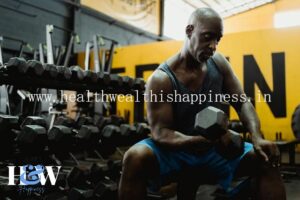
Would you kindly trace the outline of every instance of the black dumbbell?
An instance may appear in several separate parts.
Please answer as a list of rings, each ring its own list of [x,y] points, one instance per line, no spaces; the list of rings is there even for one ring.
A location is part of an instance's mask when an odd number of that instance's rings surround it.
[[[44,67],[45,71],[44,69],[44,74],[42,75],[48,78],[57,78],[58,74],[58,70],[56,66],[53,64],[45,64]]]
[[[101,116],[95,121],[95,124],[99,129],[101,132],[103,128],[107,125],[112,124],[112,122],[111,117],[107,117]]]
[[[109,175],[116,172],[111,172],[112,168],[111,166],[108,166],[108,164],[104,162],[98,162],[100,161],[95,162],[82,161],[81,160],[79,165],[70,168],[72,169],[63,171],[68,173],[67,178],[68,185],[72,188],[76,188],[82,191],[83,192],[87,190],[93,190],[97,187],[98,183],[104,180],[108,180],[111,182]],[[113,166],[117,168],[117,163]]]
[[[42,76],[44,72],[45,69],[41,62],[36,60],[30,60],[27,62],[28,72],[31,75]]]
[[[144,90],[145,88],[145,82],[143,78],[135,78],[134,81],[133,85],[133,89],[140,90]]]
[[[107,161],[107,165],[109,170],[108,171],[108,175],[110,178],[110,179],[115,181],[118,182],[121,174],[122,168],[122,160],[123,159],[111,159]],[[123,155],[122,151],[121,154],[122,158],[123,158],[124,153]],[[120,155],[120,152],[119,153]]]
[[[92,125],[94,124],[93,120],[94,119],[88,116],[81,116],[76,120],[76,124],[74,128],[79,128],[83,125]]]
[[[74,120],[71,118],[64,116],[58,116],[55,120],[54,125],[61,125],[71,128],[76,126],[76,124],[75,120]]]
[[[109,84],[111,79],[110,78],[110,74],[105,72],[97,72],[97,82],[102,86],[108,86]]]
[[[20,57],[13,57],[12,59],[11,57],[6,65],[6,69],[7,67],[8,72],[12,73],[16,73],[25,74],[27,72],[28,68],[26,64],[26,60],[24,58]]]
[[[24,152],[32,154],[38,154],[42,153],[44,149],[47,144],[47,133],[45,128],[41,126],[37,125],[26,125],[24,126],[23,126],[21,131],[17,136],[16,140],[19,147],[22,152]]]
[[[68,183],[71,188],[69,194],[69,198],[72,199],[112,199],[112,195],[116,195],[117,189],[117,183],[112,180],[107,176],[111,173],[110,170],[106,164],[95,163],[90,166],[87,162],[86,165],[79,167],[77,166],[72,168],[68,175]]]
[[[17,116],[6,115],[0,114],[0,131],[1,133],[5,133],[5,131],[10,130],[13,128],[17,128],[18,122],[19,124],[19,117]]]
[[[99,142],[100,145],[98,146],[97,150],[106,158],[110,155],[114,153],[116,151],[117,143],[120,143],[121,138],[121,132],[120,127],[119,127],[115,125],[108,125],[104,127],[101,132],[101,136]]]
[[[71,170],[67,172],[67,181],[69,186],[72,187],[86,187],[90,185],[88,181],[90,174],[90,167],[86,165],[86,162],[85,165],[81,165],[83,164],[77,166],[71,167]]]
[[[56,109],[54,110],[61,111],[65,109],[67,109],[67,102],[61,101],[57,101],[53,103],[52,106],[54,108]]]
[[[93,138],[92,137],[92,133],[90,133],[90,127],[86,127],[84,124],[81,129],[76,133],[71,128],[60,125],[55,125],[49,130],[48,135],[49,145],[50,151],[54,154],[56,158],[63,162],[64,166],[69,166],[70,169],[64,169],[64,171],[67,175],[67,180],[70,187],[81,187],[89,185],[87,180],[90,178],[90,169],[93,163],[81,161],[78,161],[73,153],[74,151],[82,153],[84,149],[82,144],[85,144],[82,142],[86,142],[85,147],[86,148]],[[68,164],[65,160],[71,158],[73,159],[72,164]],[[87,128],[87,131],[82,129]],[[79,144],[77,140],[81,141]]]
[[[111,124],[113,124],[117,126],[119,126],[124,123],[125,123],[125,119],[123,117],[116,115],[110,115],[111,120]]]
[[[119,127],[115,125],[108,125],[104,127],[102,131],[101,136],[104,138],[111,139],[115,139],[113,138],[119,139],[120,135],[121,137],[121,132],[120,127]]]
[[[247,131],[247,130],[243,125],[241,121],[237,120],[230,120],[229,123],[228,128],[236,132],[241,133],[246,133]]]
[[[121,137],[116,143],[116,145],[121,146],[126,146],[133,145],[136,141],[137,132],[136,127],[129,124],[121,124],[120,127],[121,134],[120,138]]]
[[[70,69],[64,66],[57,66],[57,69],[58,73],[57,78],[61,80],[70,80],[72,76],[72,73]]]
[[[84,76],[84,81],[86,81],[88,83],[97,83],[98,79],[98,77],[97,73],[94,72],[90,70],[85,70],[84,72],[83,70]]]
[[[107,164],[105,163],[100,162],[96,162],[95,164],[94,162],[90,168],[90,176],[89,180],[94,184],[96,184],[102,179],[106,177],[104,176],[108,176],[109,172],[109,169]]]
[[[115,115],[111,115],[108,117],[100,116],[96,119],[95,120],[94,124],[98,127],[100,131],[107,125],[114,125],[119,126],[124,123],[125,123],[125,119],[122,117]]]
[[[47,124],[45,119],[41,117],[37,116],[27,116],[23,121],[20,126],[21,128],[21,130],[24,126],[29,125],[38,125],[44,127],[46,130],[47,128]]]
[[[137,130],[136,131],[136,127],[129,124],[122,124],[120,125],[121,135],[127,137],[128,137],[128,136],[136,134]]]
[[[134,126],[135,124],[137,134],[139,138],[139,139],[143,139],[147,138],[150,133],[151,133],[151,129],[147,123],[135,123]]]
[[[128,76],[122,76],[123,82],[124,87],[128,89],[132,88],[134,84],[134,79]]]
[[[108,159],[110,160],[104,160],[101,162],[94,162],[90,169],[90,180],[94,185],[98,183],[101,180],[107,177],[108,177],[112,180],[116,181],[120,178],[120,174],[122,167],[122,159],[116,160]]]
[[[117,191],[118,187],[117,183],[109,179],[102,179],[97,185],[95,189],[94,190],[94,198],[97,199],[117,199]]]
[[[93,125],[82,125],[75,136],[77,138],[78,148],[80,150],[88,150],[96,148],[97,144],[98,146],[98,141],[100,138],[100,133],[99,128]]]
[[[221,110],[215,107],[209,106],[201,111],[196,115],[194,128],[197,134],[198,133],[209,140],[217,142],[215,146],[218,153],[227,159],[231,159],[235,158],[243,153],[244,149],[244,143],[241,136],[237,133],[233,131],[228,129],[228,119],[225,113]]]
[[[71,150],[73,145],[75,141],[74,137],[74,133],[72,132],[71,128],[61,125],[54,125],[48,132],[48,136],[49,146],[50,150],[59,157],[61,158],[62,157],[64,158],[68,156],[66,152],[66,151]]]
[[[125,146],[132,145],[141,140],[147,138],[151,131],[150,127],[145,123],[135,123],[133,126],[128,124],[122,124],[120,127],[121,132],[121,136],[124,137],[122,144],[119,144],[120,146],[125,145]]]
[[[2,137],[0,141],[0,158],[6,158],[10,156],[13,152],[14,150],[13,146],[14,140],[16,136],[12,129],[16,129],[18,127],[18,123],[19,119],[17,116],[4,115],[0,115],[0,132]]]
[[[110,74],[110,79],[109,86],[117,88],[119,88],[123,86],[123,81],[122,77],[117,74]]]
[[[68,195],[68,199],[76,200],[91,199],[117,199],[117,183],[113,181],[108,178],[104,178],[100,180],[95,187],[72,187],[69,192]]]
[[[16,141],[21,151],[25,153],[35,154],[39,154],[42,153],[48,142],[47,137],[47,124],[45,119],[38,116],[27,116],[23,121],[20,126],[21,131],[17,134]]]
[[[68,200],[68,198],[64,193],[63,191],[57,191],[53,192],[49,193],[51,194],[47,194],[43,196],[43,200]],[[58,180],[57,181],[58,183]]]
[[[77,81],[81,81],[83,80],[85,76],[84,77],[84,73],[80,66],[71,66],[70,69],[72,73],[72,75],[71,80],[76,82]]]
[[[93,189],[81,189],[77,188],[73,187],[75,188],[71,188],[71,190],[70,190],[68,195],[68,199],[77,200],[82,200],[93,199],[93,193],[94,193]]]

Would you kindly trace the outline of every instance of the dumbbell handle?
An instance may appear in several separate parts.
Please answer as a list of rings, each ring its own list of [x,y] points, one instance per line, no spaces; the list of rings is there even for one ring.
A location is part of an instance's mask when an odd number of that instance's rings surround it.
[[[241,155],[244,151],[244,143],[241,135],[238,133],[232,130],[228,129],[227,133],[220,137],[216,144],[217,151],[224,157],[227,159],[233,159]]]

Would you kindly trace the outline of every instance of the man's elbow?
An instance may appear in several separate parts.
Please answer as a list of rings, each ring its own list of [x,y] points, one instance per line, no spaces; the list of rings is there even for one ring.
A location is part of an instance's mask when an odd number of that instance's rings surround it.
[[[238,115],[242,114],[243,111],[248,111],[249,109],[249,108],[253,107],[252,103],[249,101],[239,101],[237,102],[231,103],[232,107],[233,106],[235,110],[238,114]]]

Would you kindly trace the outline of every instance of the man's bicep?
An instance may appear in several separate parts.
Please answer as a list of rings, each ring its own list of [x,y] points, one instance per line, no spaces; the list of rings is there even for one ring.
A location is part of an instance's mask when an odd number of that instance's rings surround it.
[[[147,82],[146,90],[146,94],[148,98],[147,105],[147,117],[153,133],[155,134],[159,132],[161,128],[169,128],[172,126],[173,120],[173,115],[172,104],[165,98],[168,94],[172,93],[172,85],[169,78],[165,73],[160,71],[156,71],[152,75]],[[163,94],[163,99],[160,99],[161,94]]]
[[[158,131],[160,131],[156,129],[167,128],[171,128],[173,121],[173,113],[172,106],[170,103],[164,102],[148,102],[147,107],[147,114],[148,120],[153,132],[155,133]]]

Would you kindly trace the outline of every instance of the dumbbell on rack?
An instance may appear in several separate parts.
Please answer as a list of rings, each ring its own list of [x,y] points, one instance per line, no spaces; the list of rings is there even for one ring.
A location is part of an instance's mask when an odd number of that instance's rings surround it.
[[[147,124],[143,123],[137,123],[134,125],[127,124],[123,123],[124,124],[118,125],[120,126],[111,124],[107,125],[102,129],[100,141],[101,145],[102,148],[98,149],[101,154],[105,157],[107,157],[112,154],[117,150],[118,152],[118,147],[126,147],[130,146],[143,139],[147,138],[151,131],[149,126]]]
[[[57,78],[58,74],[58,71],[57,66],[56,66],[53,64],[45,64],[44,66],[44,70],[43,77],[53,79]]]
[[[8,158],[12,155],[14,151],[13,146],[15,136],[12,130],[13,129],[17,128],[19,119],[17,116],[4,115],[0,115],[0,132],[2,136],[2,138],[0,141],[0,160],[3,158]]]
[[[98,77],[97,73],[94,72],[90,70],[86,70],[82,72],[84,72],[84,81],[88,83],[97,83],[98,81]]]
[[[58,76],[56,77],[60,80],[70,80],[72,76],[72,72],[71,72],[70,68],[68,68],[64,66],[57,66]]]
[[[110,75],[108,73],[102,72],[97,72],[97,83],[99,83],[99,85],[108,86],[110,83]]]
[[[143,78],[135,78],[134,81],[133,85],[133,89],[138,90],[144,90],[145,88],[145,82]]]
[[[111,174],[112,167],[107,166],[105,160],[94,159],[94,160],[90,162],[84,159],[78,161],[76,157],[71,152],[70,154],[73,161],[63,161],[64,166],[69,165],[71,169],[67,170],[63,170],[68,174],[67,179],[68,185],[72,188],[69,192],[69,198],[86,197],[92,198],[97,194],[98,196],[109,195],[116,195],[116,191],[117,185],[114,181],[110,180],[106,175]],[[72,141],[72,137],[80,140],[84,140],[88,143],[94,139],[86,134],[90,131],[86,131],[84,134],[80,132],[84,129],[89,129],[88,125],[82,125],[82,126],[76,135],[72,135],[70,128],[65,127],[61,125],[55,125],[49,132],[48,137],[51,145],[56,149],[55,154],[61,151],[69,151],[68,145],[64,145],[64,149],[56,150],[62,147],[63,144],[68,144]],[[75,164],[74,168],[72,166]]]
[[[24,153],[31,155],[42,154],[47,144],[47,129],[46,120],[40,117],[36,116],[29,116],[24,119],[24,120],[22,124],[20,125],[21,131],[17,134],[16,141],[21,152]]]
[[[57,118],[54,128],[53,132],[54,131],[58,132],[55,134],[59,134],[64,135],[58,131],[64,131],[59,125],[65,125],[69,126],[72,130],[73,140],[73,152],[85,152],[89,155],[95,158],[102,159],[102,155],[101,151],[107,147],[109,150],[111,147],[115,150],[114,145],[107,144],[99,144],[99,141],[101,141],[101,137],[102,128],[103,124],[99,126],[94,126],[92,118],[88,117],[82,116],[78,118],[77,122],[74,121],[62,116]],[[112,123],[117,124],[124,123],[123,119],[116,116],[114,116],[108,119],[108,117],[104,117],[98,120],[98,122],[108,123],[112,125]],[[114,151],[112,152],[106,155],[111,155]],[[96,152],[100,149],[100,153]],[[50,129],[49,133],[52,132]]]
[[[35,60],[31,60],[27,61],[24,58],[14,57],[9,59],[9,60],[5,67],[9,73],[13,74],[17,73],[18,74],[23,74],[35,77],[41,77],[49,79],[66,80],[71,80],[71,82],[75,82],[96,83],[103,87],[108,87],[130,89],[143,90],[145,83],[143,79],[139,78],[134,79],[128,76],[120,76],[117,74],[110,74],[106,72],[98,72],[96,73],[92,71],[88,70],[85,71],[78,66],[72,66],[69,68],[62,66],[58,66],[51,64],[44,64],[44,65],[40,62]]]
[[[57,78],[61,80],[68,80],[70,79],[72,74],[70,69],[62,66],[56,66],[52,64],[46,64],[44,65],[40,62],[36,60],[30,60],[26,62],[27,61],[23,58],[16,57],[10,58],[6,66],[7,69],[9,73],[11,73],[16,74],[14,73],[24,74],[32,76],[48,78]]]
[[[11,57],[6,65],[6,69],[7,67],[8,72],[13,73],[17,73],[15,72],[22,74],[28,73],[27,72],[29,68],[29,66],[27,66],[26,61],[24,58],[17,57],[13,57],[12,59]]]
[[[45,69],[44,68],[43,64],[41,62],[34,60],[29,60],[26,65],[26,66],[28,69],[28,71],[27,71],[29,74],[30,75],[42,76],[44,72]]]

